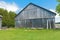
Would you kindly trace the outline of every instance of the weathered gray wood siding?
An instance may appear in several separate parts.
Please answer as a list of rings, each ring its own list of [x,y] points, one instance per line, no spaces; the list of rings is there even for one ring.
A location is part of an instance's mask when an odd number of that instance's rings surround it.
[[[34,19],[47,18],[52,18],[53,21],[55,17],[55,15],[54,14],[41,8],[39,8],[33,5],[30,5],[22,11],[15,19],[16,23],[15,22],[15,26],[21,26],[23,24],[21,24],[23,20],[25,21],[27,19]]]
[[[19,15],[15,18],[19,20],[22,19],[29,19],[42,18],[54,18],[56,16],[54,14],[45,10],[32,5],[30,5],[25,9],[24,10],[24,11],[19,14]]]
[[[2,17],[0,17],[0,30],[2,27]]]

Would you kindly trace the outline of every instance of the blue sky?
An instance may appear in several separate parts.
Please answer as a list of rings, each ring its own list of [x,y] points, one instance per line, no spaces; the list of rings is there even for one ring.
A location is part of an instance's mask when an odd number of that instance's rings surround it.
[[[13,0],[9,1],[9,0],[6,2],[15,2],[18,6],[23,8],[25,6],[29,3],[31,2],[36,4],[45,8],[51,9],[55,9],[57,3],[56,0],[15,0],[11,1]]]
[[[19,6],[23,8],[25,6],[29,3],[31,2],[38,5],[48,9],[55,9],[57,4],[56,0],[21,0],[18,2],[19,1],[15,1]]]
[[[14,2],[20,9],[25,7],[25,6],[31,2],[38,5],[47,9],[50,9],[55,10],[57,3],[57,1],[55,0],[0,0],[8,3],[13,3]]]

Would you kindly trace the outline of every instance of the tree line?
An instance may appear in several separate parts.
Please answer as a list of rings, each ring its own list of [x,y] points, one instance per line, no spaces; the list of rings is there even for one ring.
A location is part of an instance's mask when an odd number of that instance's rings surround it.
[[[16,15],[16,13],[11,11],[8,12],[8,11],[2,8],[0,8],[0,15],[4,16],[2,18],[2,27],[14,27],[15,25],[15,20],[14,19]]]

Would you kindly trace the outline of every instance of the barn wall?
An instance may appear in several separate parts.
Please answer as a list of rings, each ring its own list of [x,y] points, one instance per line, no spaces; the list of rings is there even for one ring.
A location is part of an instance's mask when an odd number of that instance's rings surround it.
[[[0,16],[0,30],[2,27],[2,18]]]
[[[41,8],[35,7],[37,6],[30,5],[20,13],[16,18],[16,19],[20,19],[18,20],[23,19],[30,19],[43,18],[54,18],[56,16],[54,14],[45,10]]]
[[[28,27],[32,28],[30,27],[42,28],[46,28],[47,26],[47,20],[49,20],[48,27],[50,28],[51,25],[51,28],[54,28],[54,19],[50,18],[41,18],[39,19],[27,19],[19,21],[17,21],[16,25],[19,27]]]
[[[43,22],[46,22],[48,19],[51,19],[52,22],[53,22],[53,25],[55,21],[54,21],[55,15],[52,13],[47,11],[41,8],[39,8],[33,5],[30,5],[20,13],[15,19],[16,22],[15,22],[15,25],[17,27],[18,26],[18,27],[22,27],[25,26],[27,27],[30,26],[30,27],[33,25],[35,26],[38,25],[37,27],[39,26],[39,24],[37,24],[35,25],[35,23],[33,21],[35,20],[38,20],[39,19],[39,22],[40,22],[41,26],[43,25]],[[29,25],[30,21],[32,20],[33,24],[31,24]],[[45,26],[46,27],[47,25]],[[43,19],[43,20],[42,20]],[[43,20],[44,20],[44,21]],[[46,23],[45,23],[46,24]],[[52,24],[51,24],[52,25]],[[30,26],[31,25],[31,26]],[[53,26],[54,26],[54,25]]]

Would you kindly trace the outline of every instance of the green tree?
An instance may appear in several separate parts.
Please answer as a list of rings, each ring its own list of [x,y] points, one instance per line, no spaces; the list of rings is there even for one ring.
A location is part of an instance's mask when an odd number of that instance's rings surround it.
[[[4,9],[0,8],[0,15],[4,16],[3,15]]]
[[[8,24],[8,11],[6,10],[4,10],[2,14],[4,14],[1,16],[3,16],[2,20],[2,24],[3,26],[7,26]]]
[[[57,2],[60,2],[60,0],[57,0]]]
[[[56,13],[57,11],[60,16],[60,0],[57,0],[58,4],[56,7]]]
[[[14,27],[15,25],[15,19],[16,13],[11,11],[9,13],[9,25],[7,26],[11,26]]]
[[[2,18],[2,26],[6,27],[4,26],[10,27],[14,27],[15,23],[14,19],[16,15],[16,13],[11,11],[9,13],[7,10],[0,8],[0,15],[4,16]]]

